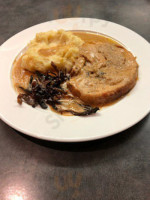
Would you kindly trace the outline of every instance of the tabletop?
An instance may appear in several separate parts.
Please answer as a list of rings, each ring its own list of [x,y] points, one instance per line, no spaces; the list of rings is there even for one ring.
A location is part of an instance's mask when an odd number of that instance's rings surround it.
[[[0,120],[0,200],[150,200],[150,117],[148,115],[140,122],[129,129],[114,136],[100,140],[82,143],[58,143],[39,140],[22,134],[13,129]],[[128,0],[124,1],[120,0],[63,0],[21,0],[4,0],[0,0],[0,44],[16,33],[33,25],[58,18],[75,17],[88,17],[109,20],[125,26],[135,31],[150,42],[150,0]]]

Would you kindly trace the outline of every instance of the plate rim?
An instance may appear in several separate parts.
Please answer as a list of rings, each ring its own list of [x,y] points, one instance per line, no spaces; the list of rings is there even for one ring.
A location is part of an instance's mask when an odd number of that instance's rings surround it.
[[[20,132],[26,135],[40,139],[49,141],[62,142],[83,142],[100,139],[114,135],[128,129],[136,124],[140,121],[147,116],[150,111],[150,106],[149,109],[138,118],[139,119],[134,122],[135,123],[129,124],[128,128],[127,126],[122,129],[118,132],[119,131],[115,132],[102,136],[91,136],[85,137],[81,139],[82,138],[76,139],[78,138],[72,139],[74,138],[69,139],[71,138],[53,138],[41,135],[34,135],[21,129],[10,122],[1,114],[1,110],[0,113],[0,119],[10,126],[11,127]],[[101,19],[91,18],[86,18],[80,17],[82,18],[78,18],[74,17],[76,18],[65,18],[49,21],[34,25],[35,26],[28,27],[28,28],[23,30],[18,33],[17,33],[4,42],[0,47],[0,50],[3,45],[4,45],[14,37],[27,30],[34,27],[39,26],[42,24],[50,22],[54,22],[55,21],[67,19],[67,20],[78,19],[89,19],[102,21],[110,23],[114,23],[113,24],[118,26],[118,25],[122,27],[122,28],[126,28],[128,30],[134,32],[132,33],[139,35],[137,36],[142,38],[140,39],[144,39],[149,45],[149,42],[144,38],[140,35],[132,30],[126,27],[116,23],[109,21]]]

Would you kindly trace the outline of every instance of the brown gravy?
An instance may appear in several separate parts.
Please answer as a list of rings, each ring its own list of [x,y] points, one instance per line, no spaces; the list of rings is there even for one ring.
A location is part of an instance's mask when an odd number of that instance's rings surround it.
[[[14,62],[12,70],[12,81],[15,91],[19,93],[23,91],[18,87],[20,86],[24,88],[27,88],[30,78],[31,75],[33,75],[33,73],[28,71],[21,68],[21,64],[22,56],[21,57],[16,59]],[[100,42],[117,44],[117,45],[121,46],[121,44],[117,42],[110,38],[103,35],[91,32],[73,31],[72,30],[73,34],[74,34],[79,37],[86,42],[91,43],[95,43]],[[117,100],[115,101],[105,105],[100,105],[103,106],[108,106],[113,104],[119,100]],[[65,115],[71,115],[73,114],[67,113],[62,113]],[[73,108],[77,105],[72,105],[72,109]],[[52,109],[53,111],[55,110],[53,109]]]
[[[92,32],[82,31],[84,32],[80,31],[72,31],[76,36],[80,37],[83,41],[87,43],[87,42],[90,43],[94,43],[92,42],[96,43],[101,42],[115,44],[120,45],[119,42],[116,41],[109,37],[107,37],[104,35]]]
[[[28,71],[21,68],[22,55],[21,57],[15,60],[13,64],[12,73],[12,81],[15,91],[19,92],[18,93],[23,91],[19,89],[19,86],[26,88],[27,88],[30,78],[30,77],[32,74],[32,73]]]

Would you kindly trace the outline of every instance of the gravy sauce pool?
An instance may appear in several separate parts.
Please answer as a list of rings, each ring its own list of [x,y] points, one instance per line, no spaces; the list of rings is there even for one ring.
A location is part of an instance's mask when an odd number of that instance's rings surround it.
[[[12,81],[15,91],[19,93],[19,92],[23,92],[22,91],[19,87],[20,86],[24,88],[27,88],[30,78],[30,77],[33,73],[23,69],[21,67],[22,55],[21,57],[15,60],[13,64],[12,73]]]
[[[22,90],[18,87],[20,86],[24,88],[27,88],[30,78],[31,75],[33,75],[33,73],[28,71],[21,68],[21,64],[22,56],[20,58],[16,58],[16,59],[13,64],[12,73],[12,81],[14,88],[17,93],[22,92]],[[102,42],[106,43],[116,44],[120,46],[124,46],[118,42],[110,38],[100,34],[92,32],[80,31],[70,31],[75,35],[81,38],[84,42],[93,43],[93,42],[95,43]],[[76,105],[73,102],[71,106],[71,104],[69,105],[69,109],[75,109],[75,110],[80,112],[80,108]],[[117,102],[119,100],[115,100],[114,102],[109,103],[105,105],[100,105],[100,108],[107,106],[109,106]],[[67,115],[68,116],[73,115],[69,113],[63,113],[63,115]],[[54,112],[55,112],[55,110],[51,108]]]
[[[114,44],[121,45],[120,43],[116,41],[111,38],[104,36],[104,35],[92,32],[82,31],[72,31],[73,33],[74,34],[79,37],[85,42],[92,43],[92,42],[96,43],[101,42]]]

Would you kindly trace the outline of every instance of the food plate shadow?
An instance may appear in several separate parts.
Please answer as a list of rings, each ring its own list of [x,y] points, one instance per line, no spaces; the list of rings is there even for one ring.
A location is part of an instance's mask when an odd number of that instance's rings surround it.
[[[79,152],[88,152],[95,151],[103,149],[107,149],[111,148],[124,144],[128,143],[133,138],[137,135],[141,133],[141,130],[147,121],[149,117],[149,115],[148,114],[145,118],[135,125],[128,129],[115,135],[107,137],[107,138],[90,141],[82,142],[77,142],[73,143],[73,142],[68,143],[62,142],[57,142],[42,140],[25,135],[17,131],[19,135],[20,135],[28,140],[29,140],[38,145],[43,146],[48,148],[62,151]]]

